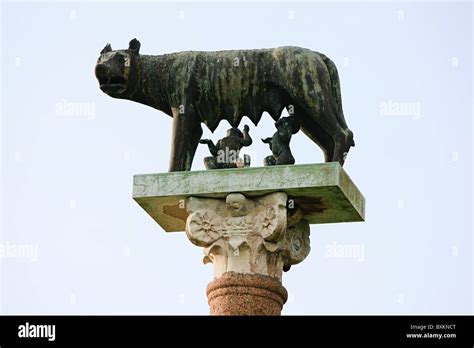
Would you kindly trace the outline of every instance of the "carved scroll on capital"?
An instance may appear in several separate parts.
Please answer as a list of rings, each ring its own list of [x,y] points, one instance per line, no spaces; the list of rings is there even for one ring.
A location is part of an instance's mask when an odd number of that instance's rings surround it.
[[[214,266],[214,273],[217,278],[227,272],[258,274],[266,275],[281,279],[282,270],[302,261],[309,252],[309,225],[304,221],[300,221],[293,226],[287,227],[287,194],[282,192],[276,192],[259,197],[249,198],[239,193],[231,193],[224,198],[206,198],[192,197],[188,198],[186,206],[189,214],[186,224],[186,234],[192,243],[205,248],[204,263],[212,262]]]
[[[300,263],[307,257],[310,251],[310,242],[309,238],[310,234],[310,228],[308,222],[304,220],[300,220],[296,225],[289,227],[288,233],[285,236],[284,258],[285,262],[283,270],[287,271],[290,269],[291,265]]]

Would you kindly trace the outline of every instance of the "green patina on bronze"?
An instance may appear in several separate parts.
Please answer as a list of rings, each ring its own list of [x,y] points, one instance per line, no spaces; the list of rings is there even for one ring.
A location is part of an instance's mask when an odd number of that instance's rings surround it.
[[[173,135],[170,165],[170,171],[190,170],[195,151],[202,134],[201,123],[205,124],[211,131],[215,130],[221,120],[228,120],[233,127],[237,127],[243,116],[247,116],[257,125],[264,111],[268,112],[275,120],[279,119],[284,108],[297,118],[304,133],[322,148],[326,161],[338,161],[342,165],[349,148],[354,145],[353,136],[346,123],[343,114],[338,73],[334,63],[323,54],[299,47],[282,47],[269,49],[235,50],[213,52],[191,51],[160,55],[139,55],[140,43],[133,39],[128,49],[114,51],[108,44],[101,53],[96,66],[96,74],[103,92],[112,97],[132,100],[160,110],[173,117]]]

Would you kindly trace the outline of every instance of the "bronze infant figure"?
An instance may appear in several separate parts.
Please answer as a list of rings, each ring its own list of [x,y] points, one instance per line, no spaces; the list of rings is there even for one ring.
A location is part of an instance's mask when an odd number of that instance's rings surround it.
[[[282,165],[289,164],[294,164],[295,160],[291,152],[289,145],[292,135],[297,133],[300,129],[300,125],[294,117],[291,116],[287,117],[283,117],[276,121],[275,125],[277,129],[273,136],[261,140],[265,143],[269,144],[270,150],[272,151],[272,155],[265,157],[264,162],[264,166]]]
[[[238,128],[234,127],[227,130],[227,136],[217,141],[215,145],[211,139],[202,139],[198,142],[202,144],[207,144],[212,156],[206,157],[204,159],[204,164],[207,169],[215,169],[238,168],[250,166],[250,156],[244,154],[244,161],[239,157],[240,149],[243,147],[252,145],[252,140],[249,134],[249,129],[248,125],[244,125],[243,134]]]

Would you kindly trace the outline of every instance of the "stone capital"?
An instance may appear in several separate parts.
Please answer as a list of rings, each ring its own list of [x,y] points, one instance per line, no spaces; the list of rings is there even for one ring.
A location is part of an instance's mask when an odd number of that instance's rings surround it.
[[[229,271],[240,274],[251,274],[267,276],[281,280],[283,270],[288,270],[292,265],[301,262],[310,252],[309,237],[309,223],[301,218],[301,213],[297,211],[291,213],[287,206],[288,195],[283,192],[276,192],[257,197],[247,197],[240,193],[230,193],[224,198],[209,198],[191,197],[187,198],[186,205],[188,216],[186,222],[186,233],[190,241],[196,245],[204,248],[204,263],[214,263],[214,277],[218,278]]]

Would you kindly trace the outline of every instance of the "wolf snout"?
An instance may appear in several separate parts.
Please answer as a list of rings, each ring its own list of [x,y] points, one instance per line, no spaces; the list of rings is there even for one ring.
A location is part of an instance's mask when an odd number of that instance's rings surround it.
[[[108,71],[107,67],[103,64],[97,64],[95,68],[95,74],[100,83],[104,83],[107,81],[108,77]]]

